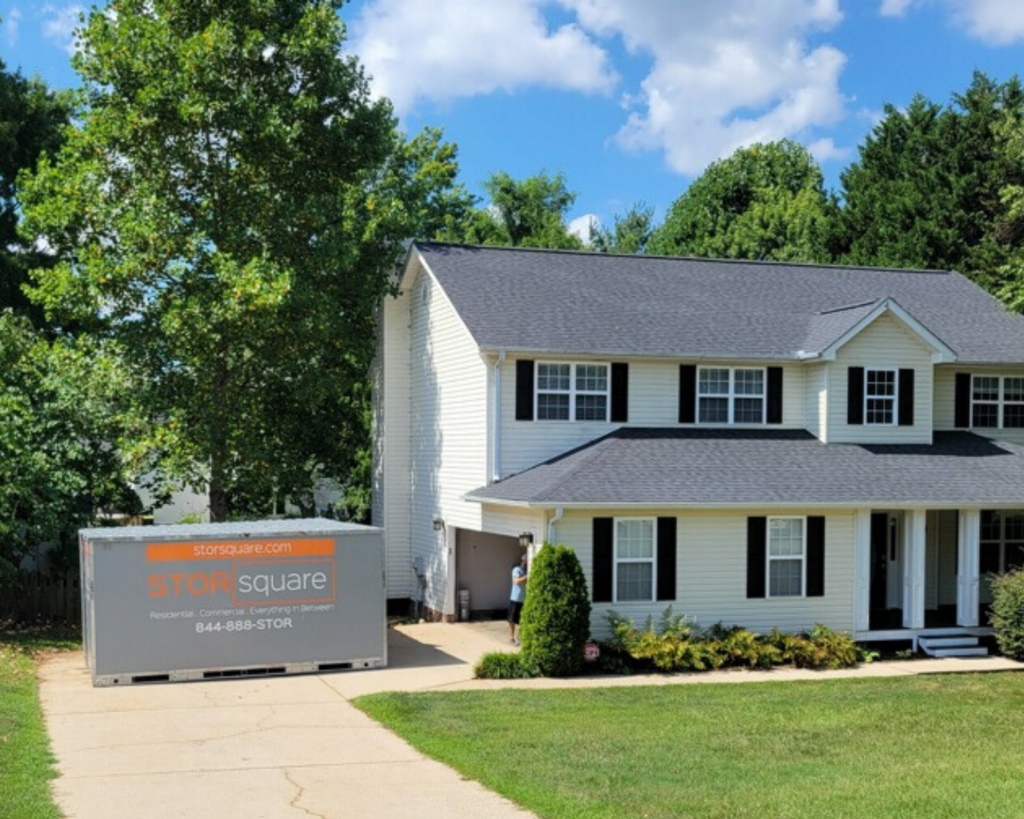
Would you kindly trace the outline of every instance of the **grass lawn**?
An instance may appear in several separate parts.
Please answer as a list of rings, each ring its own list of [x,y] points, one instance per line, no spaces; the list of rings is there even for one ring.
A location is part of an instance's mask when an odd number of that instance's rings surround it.
[[[355,704],[428,754],[547,819],[576,817],[639,818],[840,817],[950,819],[1023,817],[1024,809],[1024,674],[1008,673],[750,684],[717,684],[540,691],[504,691],[374,695],[358,699]]]
[[[39,703],[36,673],[36,655],[40,651],[78,647],[76,635],[70,632],[35,628],[15,629],[0,622],[0,815],[5,819],[55,819],[61,815],[51,797],[49,784],[55,773]]]

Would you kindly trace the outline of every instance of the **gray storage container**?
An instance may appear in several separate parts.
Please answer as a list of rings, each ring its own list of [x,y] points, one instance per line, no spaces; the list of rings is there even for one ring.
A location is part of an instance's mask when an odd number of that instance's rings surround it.
[[[150,526],[83,529],[79,532],[82,580],[83,636],[86,659],[95,686],[381,667],[386,666],[386,601],[382,530],[323,519],[306,519],[194,525]]]

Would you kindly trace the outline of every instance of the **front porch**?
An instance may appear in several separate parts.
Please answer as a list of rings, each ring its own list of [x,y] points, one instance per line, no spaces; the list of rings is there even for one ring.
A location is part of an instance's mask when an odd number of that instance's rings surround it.
[[[1022,549],[1016,542],[1018,535],[1024,540],[1024,514],[1021,510],[933,509],[878,510],[859,510],[855,530],[855,639],[862,641],[911,640],[916,648],[920,638],[949,637],[955,635],[983,637],[993,633],[988,624],[988,609],[992,599],[986,576],[1017,566]]]

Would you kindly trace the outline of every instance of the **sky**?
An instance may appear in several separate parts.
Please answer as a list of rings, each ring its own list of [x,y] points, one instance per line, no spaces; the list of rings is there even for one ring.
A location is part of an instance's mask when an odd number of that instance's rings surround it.
[[[540,172],[562,173],[577,198],[568,217],[582,235],[591,219],[608,226],[635,203],[653,207],[657,221],[708,164],[752,143],[791,138],[808,147],[822,167],[828,188],[839,191],[840,177],[889,104],[902,109],[919,93],[942,105],[967,88],[976,69],[1001,82],[1024,70],[1024,0],[352,0],[340,12],[347,28],[346,52],[356,55],[369,75],[373,94],[390,97],[402,131],[411,136],[427,126],[442,128],[446,140],[458,144],[461,181],[486,204],[483,182],[498,170],[520,179]],[[78,84],[70,62],[81,4],[0,0],[0,60],[59,88]]]

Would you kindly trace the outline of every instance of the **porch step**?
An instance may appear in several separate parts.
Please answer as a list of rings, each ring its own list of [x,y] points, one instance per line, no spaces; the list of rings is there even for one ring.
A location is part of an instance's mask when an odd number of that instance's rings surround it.
[[[939,636],[923,636],[919,638],[918,644],[921,650],[930,657],[955,657],[988,656],[988,649],[980,645],[978,638],[967,636]]]

